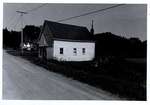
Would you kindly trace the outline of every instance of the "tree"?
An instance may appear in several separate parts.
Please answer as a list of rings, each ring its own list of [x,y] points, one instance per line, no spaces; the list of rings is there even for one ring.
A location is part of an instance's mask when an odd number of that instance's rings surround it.
[[[23,29],[24,37],[24,42],[32,42],[37,39],[38,39],[40,32],[40,28],[33,25],[29,25],[25,26],[25,28]]]
[[[21,36],[21,32],[13,31],[8,31],[8,29],[6,28],[4,29],[3,30],[3,47],[6,47],[4,48],[8,47],[16,49],[20,48]],[[24,35],[22,36],[24,36],[23,40],[24,38],[24,43],[29,42],[31,43],[38,39],[40,32],[40,28],[32,25],[27,25],[23,30]]]
[[[146,57],[146,45],[145,43],[147,42],[142,43],[138,38],[132,38],[128,39],[120,36],[115,35],[109,32],[105,32],[107,33],[102,33],[94,35],[96,43],[96,54],[97,58],[99,56],[109,56],[126,57]]]

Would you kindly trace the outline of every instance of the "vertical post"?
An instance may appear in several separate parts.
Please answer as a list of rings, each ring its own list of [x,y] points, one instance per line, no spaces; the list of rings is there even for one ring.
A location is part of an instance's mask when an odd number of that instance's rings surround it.
[[[21,11],[17,11],[15,12],[20,13],[21,19],[21,41],[20,45],[21,49],[21,55],[23,55],[23,15],[28,13],[26,12]]]
[[[23,55],[23,14],[21,14],[21,45],[20,43],[21,51],[21,55]]]

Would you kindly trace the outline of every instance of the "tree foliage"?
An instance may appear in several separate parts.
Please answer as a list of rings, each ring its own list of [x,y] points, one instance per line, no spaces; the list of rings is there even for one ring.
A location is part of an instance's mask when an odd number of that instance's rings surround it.
[[[107,33],[102,33],[94,35],[96,43],[96,56],[110,56],[127,57],[146,57],[146,41],[143,42],[137,38],[129,38],[129,39],[119,36],[113,34],[109,32],[105,32]]]
[[[8,31],[8,29],[6,28],[4,29],[3,30],[3,47],[7,47],[14,48],[16,49],[20,47],[21,37],[21,32],[13,31]],[[38,39],[40,32],[40,28],[32,25],[27,25],[23,30],[23,37],[24,37],[23,39],[24,43],[30,42],[31,43]]]
[[[4,30],[3,28],[3,47],[8,47],[16,49],[19,48],[20,44],[21,36],[21,32],[13,31],[8,31],[6,27]]]
[[[37,39],[38,39],[40,32],[40,28],[38,27],[36,27],[32,25],[28,25],[24,27],[26,28],[23,29],[24,37],[24,42],[32,42],[36,40]]]

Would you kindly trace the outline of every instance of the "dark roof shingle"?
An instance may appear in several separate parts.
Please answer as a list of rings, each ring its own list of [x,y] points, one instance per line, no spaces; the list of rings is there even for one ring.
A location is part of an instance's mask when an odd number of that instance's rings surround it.
[[[49,27],[49,29],[51,32],[53,36],[53,38],[64,39],[79,40],[93,40],[93,35],[91,35],[91,34],[86,27],[72,25],[59,23],[57,22],[47,21],[47,20],[43,23]]]

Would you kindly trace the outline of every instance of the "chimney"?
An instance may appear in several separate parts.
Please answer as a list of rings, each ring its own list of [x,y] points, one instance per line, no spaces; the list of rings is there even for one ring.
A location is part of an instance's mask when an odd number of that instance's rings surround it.
[[[93,19],[92,22],[90,33],[93,35],[94,35],[93,23]]]

